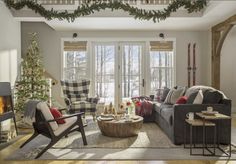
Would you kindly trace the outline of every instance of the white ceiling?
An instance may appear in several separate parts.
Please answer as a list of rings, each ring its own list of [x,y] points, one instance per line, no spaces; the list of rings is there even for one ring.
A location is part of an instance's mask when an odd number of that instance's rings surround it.
[[[215,0],[211,1],[209,5],[203,13],[199,14],[185,15],[187,14],[178,15],[176,14],[169,18],[163,21],[155,23],[153,21],[135,20],[133,17],[129,16],[122,11],[117,11],[116,13],[108,11],[104,11],[90,16],[77,18],[72,24],[66,21],[60,21],[56,19],[51,21],[44,20],[43,18],[37,17],[30,17],[20,16],[16,14],[19,20],[24,21],[44,21],[50,26],[56,30],[60,31],[91,30],[208,30],[213,26],[233,15],[236,14],[236,0],[227,1],[223,1]]]

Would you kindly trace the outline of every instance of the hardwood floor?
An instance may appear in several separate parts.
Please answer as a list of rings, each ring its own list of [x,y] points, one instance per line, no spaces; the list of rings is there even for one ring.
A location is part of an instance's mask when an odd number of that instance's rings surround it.
[[[230,163],[236,164],[236,161],[224,161],[220,160],[216,161],[204,160],[200,160],[196,161],[192,160],[182,160],[162,161],[88,161],[68,160],[30,160],[22,161],[24,160],[18,161],[7,161],[3,159],[5,158],[11,154],[16,150],[17,150],[22,143],[30,136],[28,135],[27,135],[21,138],[17,141],[1,151],[0,152],[0,164],[90,164],[92,163],[105,164],[109,163],[114,164],[121,164],[119,163],[126,164],[156,164],[154,163],[163,164],[222,164],[227,163],[232,164]],[[235,127],[236,127],[236,118],[235,116],[232,120],[232,126]]]

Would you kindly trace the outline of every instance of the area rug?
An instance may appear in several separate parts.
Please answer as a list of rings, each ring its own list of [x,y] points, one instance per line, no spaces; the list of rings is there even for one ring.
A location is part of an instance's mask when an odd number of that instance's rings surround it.
[[[154,123],[147,123],[143,124],[142,128],[137,136],[132,137],[122,138],[109,137],[102,135],[96,122],[91,122],[93,123],[89,123],[87,127],[85,127],[86,136],[88,144],[88,145],[84,146],[82,140],[80,133],[76,132],[73,133],[68,136],[68,138],[64,138],[60,140],[57,144],[52,147],[54,148],[68,148],[72,149],[81,148],[166,148],[177,147],[176,145],[172,144],[172,143],[163,131]]]
[[[229,158],[221,157],[197,156],[190,156],[189,149],[184,149],[182,145],[180,146],[173,145],[168,138],[155,123],[145,123],[139,134],[135,137],[123,138],[118,138],[106,137],[101,134],[95,122],[91,123],[85,128],[88,144],[87,146],[84,146],[81,137],[80,133],[73,133],[68,136],[68,138],[63,138],[55,145],[41,156],[39,159],[49,159],[53,160],[58,159],[62,159],[66,160],[70,159],[91,160],[161,160],[184,159],[203,159],[210,160],[227,159]],[[21,149],[19,149],[5,159],[8,160],[19,160],[34,159],[44,146],[49,143],[49,139],[40,135],[36,139],[29,143]],[[236,154],[232,154],[232,157],[229,159],[236,159]],[[201,153],[201,149],[199,150],[195,150],[196,153],[199,152]]]

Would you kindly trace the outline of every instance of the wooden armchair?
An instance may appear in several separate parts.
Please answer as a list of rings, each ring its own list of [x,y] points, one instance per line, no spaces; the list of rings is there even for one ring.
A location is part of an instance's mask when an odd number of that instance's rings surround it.
[[[38,102],[37,107],[35,115],[35,122],[33,122],[34,133],[33,134],[25,143],[20,146],[21,148],[26,144],[32,140],[37,136],[40,134],[45,136],[51,139],[50,143],[35,157],[38,158],[51,147],[59,140],[63,137],[65,136],[65,137],[70,133],[75,131],[79,131],[81,133],[84,145],[87,145],[87,142],[84,130],[84,126],[82,122],[81,115],[84,113],[78,113],[70,115],[68,115],[55,119],[53,117],[46,103],[47,102]],[[57,124],[56,120],[62,120],[60,119],[64,119],[66,123],[62,124]]]

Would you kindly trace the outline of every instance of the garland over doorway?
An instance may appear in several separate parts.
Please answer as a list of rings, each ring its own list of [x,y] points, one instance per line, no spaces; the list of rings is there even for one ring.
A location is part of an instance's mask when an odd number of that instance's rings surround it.
[[[66,20],[70,22],[73,22],[76,18],[89,15],[99,11],[107,9],[116,10],[122,10],[128,13],[136,19],[145,20],[153,20],[153,22],[159,22],[160,20],[164,20],[169,17],[170,17],[171,13],[176,12],[179,8],[183,7],[185,9],[190,13],[201,11],[203,8],[207,6],[207,0],[173,0],[165,9],[161,10],[147,10],[138,8],[130,5],[130,4],[116,0],[111,0],[107,2],[101,1],[94,1],[94,3],[82,3],[84,4],[78,6],[77,9],[72,12],[66,11],[68,10],[62,11],[57,11],[52,8],[51,10],[48,10],[41,5],[34,1],[30,0],[22,0],[18,1],[12,0],[4,0],[5,4],[11,9],[20,10],[25,7],[27,7],[32,10],[44,17],[48,20],[51,20],[56,18],[60,20]]]

